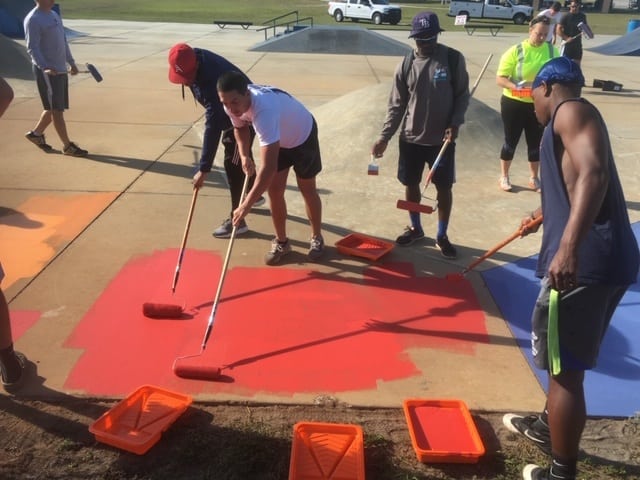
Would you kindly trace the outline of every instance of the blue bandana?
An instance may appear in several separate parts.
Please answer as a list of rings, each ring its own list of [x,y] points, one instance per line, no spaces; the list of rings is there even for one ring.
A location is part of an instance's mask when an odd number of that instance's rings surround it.
[[[544,64],[533,81],[532,88],[537,88],[544,82],[549,85],[554,83],[565,84],[576,84],[580,86],[584,86],[585,80],[579,66],[573,61],[566,57],[556,57]]]

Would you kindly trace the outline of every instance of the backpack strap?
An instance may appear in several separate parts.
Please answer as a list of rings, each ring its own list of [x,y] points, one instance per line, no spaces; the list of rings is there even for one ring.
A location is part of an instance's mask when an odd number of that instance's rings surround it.
[[[453,48],[447,47],[447,58],[450,74],[451,72],[451,82],[454,83],[457,76],[457,72],[461,53]],[[403,60],[401,72],[403,81],[406,85],[409,72],[410,72],[412,64],[415,58],[415,54],[412,48],[411,51],[406,54]]]

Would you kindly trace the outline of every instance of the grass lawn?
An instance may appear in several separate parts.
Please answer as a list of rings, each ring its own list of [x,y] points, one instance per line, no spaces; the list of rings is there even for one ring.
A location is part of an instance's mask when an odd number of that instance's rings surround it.
[[[210,23],[215,19],[230,20],[246,20],[258,25],[292,11],[298,11],[299,18],[312,17],[315,25],[339,25],[328,14],[326,0],[298,0],[294,1],[272,0],[130,0],[123,2],[108,0],[61,0],[61,9],[65,18],[82,19],[124,20],[158,22]],[[595,34],[622,34],[626,33],[629,20],[640,16],[636,11],[621,11],[607,14],[595,13],[587,13],[588,22]],[[434,11],[439,15],[443,29],[453,29],[453,18],[447,16],[448,7],[443,5],[438,1],[397,2],[403,7],[403,16],[400,26],[385,26],[375,28],[407,30],[414,13],[426,9]],[[526,32],[527,27],[505,22],[503,32]],[[352,25],[349,20],[341,25]],[[365,22],[361,25],[374,26]],[[496,19],[489,22],[496,23]],[[290,21],[291,16],[285,20]]]

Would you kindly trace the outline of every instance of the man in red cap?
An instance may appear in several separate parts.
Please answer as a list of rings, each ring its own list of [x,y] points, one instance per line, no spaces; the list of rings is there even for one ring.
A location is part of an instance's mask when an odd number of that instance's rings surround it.
[[[221,56],[200,48],[193,48],[184,42],[172,46],[168,57],[170,82],[189,87],[194,97],[205,109],[205,129],[198,170],[193,177],[194,188],[200,188],[204,183],[206,174],[211,171],[215,155],[221,139],[224,147],[224,166],[231,195],[231,213],[213,233],[216,238],[230,238],[233,226],[231,220],[233,211],[237,208],[241,200],[244,177],[231,122],[224,110],[217,93],[216,86],[219,76],[226,72],[233,71],[242,72],[239,68]],[[245,220],[238,225],[236,235],[244,234],[249,230]],[[250,180],[248,189],[251,189],[255,175]],[[257,207],[265,202],[263,198],[258,203]]]
[[[445,258],[455,258],[457,254],[455,247],[448,241],[447,230],[452,207],[452,186],[455,181],[455,141],[469,103],[469,80],[464,58],[459,52],[436,42],[441,30],[437,15],[432,12],[422,12],[413,17],[410,37],[416,41],[416,48],[396,69],[389,98],[387,115],[379,138],[372,147],[372,154],[378,157],[382,156],[391,137],[400,128],[398,174],[398,179],[405,187],[406,201],[420,203],[422,195],[420,185],[425,165],[432,167],[445,141],[451,141],[434,173],[433,182],[437,190],[438,224],[435,245]],[[398,245],[407,246],[425,237],[418,211],[409,213],[411,225],[395,240]]]

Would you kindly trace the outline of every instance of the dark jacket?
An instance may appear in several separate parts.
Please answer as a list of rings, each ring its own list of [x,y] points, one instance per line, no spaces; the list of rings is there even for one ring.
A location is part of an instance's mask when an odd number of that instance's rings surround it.
[[[239,68],[221,56],[204,49],[194,48],[198,62],[198,69],[195,81],[190,87],[192,93],[197,102],[205,108],[205,127],[203,145],[199,165],[199,170],[206,173],[211,170],[222,132],[232,127],[230,120],[224,111],[223,106],[219,99],[216,86],[219,76],[228,71],[235,71],[242,72]]]

